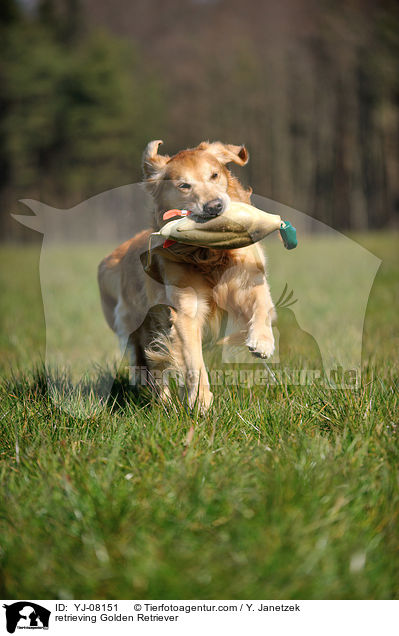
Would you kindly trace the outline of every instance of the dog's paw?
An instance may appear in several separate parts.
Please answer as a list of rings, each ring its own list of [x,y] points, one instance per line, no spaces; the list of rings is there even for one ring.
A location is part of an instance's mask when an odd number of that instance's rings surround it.
[[[191,392],[188,397],[188,402],[190,410],[194,408],[197,403],[201,414],[206,414],[210,407],[213,401],[213,394],[207,388],[203,389],[201,387],[199,391]]]
[[[208,391],[208,392],[200,397],[199,407],[202,415],[206,414],[210,408],[213,402],[213,395],[212,393]]]
[[[269,358],[273,355],[275,348],[275,343],[273,334],[270,329],[270,332],[265,332],[258,334],[253,333],[249,335],[247,339],[246,344],[249,350],[254,356],[259,357],[264,359]]]

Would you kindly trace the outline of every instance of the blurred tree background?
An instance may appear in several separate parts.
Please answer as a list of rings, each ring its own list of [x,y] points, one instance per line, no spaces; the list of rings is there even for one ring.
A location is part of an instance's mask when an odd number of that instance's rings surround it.
[[[397,226],[399,215],[399,4],[385,0],[279,0],[167,0],[2,0],[0,7],[1,62],[0,67],[0,222],[3,239],[19,239],[31,236],[9,216],[20,198],[35,198],[57,207],[69,207],[101,191],[141,180],[140,153],[149,139],[162,138],[169,154],[207,139],[246,144],[252,158],[243,178],[257,193],[304,211],[338,229],[365,229]]]

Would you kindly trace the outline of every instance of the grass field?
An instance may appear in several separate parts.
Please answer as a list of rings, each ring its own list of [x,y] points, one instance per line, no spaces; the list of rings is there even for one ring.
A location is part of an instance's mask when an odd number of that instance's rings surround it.
[[[167,410],[147,397],[129,392],[126,379],[120,376],[114,388],[115,399],[102,411],[83,418],[58,408],[49,398],[43,368],[45,332],[38,268],[40,247],[3,247],[0,251],[0,278],[1,318],[0,352],[3,375],[0,398],[0,594],[2,598],[200,598],[328,599],[399,598],[399,522],[398,295],[399,269],[396,235],[376,234],[357,236],[358,241],[383,260],[368,303],[363,338],[363,378],[359,389],[330,390],[319,386],[216,387],[215,404],[207,416],[187,413],[182,407]],[[96,336],[96,326],[79,325],[88,330],[88,347]],[[74,306],[69,306],[70,318],[74,326]],[[73,344],[73,328],[66,336]]]

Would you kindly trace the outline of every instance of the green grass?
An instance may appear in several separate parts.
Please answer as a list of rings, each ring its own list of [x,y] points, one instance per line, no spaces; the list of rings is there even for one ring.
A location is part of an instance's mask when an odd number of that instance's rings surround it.
[[[0,410],[0,593],[3,598],[261,598],[278,599],[399,598],[399,447],[397,361],[399,268],[396,236],[377,234],[356,238],[383,260],[369,300],[364,331],[362,386],[358,389],[332,391],[315,385],[306,387],[280,385],[247,389],[241,387],[215,388],[215,405],[207,416],[187,413],[180,405],[168,410],[143,393],[140,397],[129,391],[123,374],[117,377],[109,407],[85,418],[65,412],[50,400],[41,363],[44,357],[44,321],[38,276],[38,248],[3,248],[0,252],[1,275],[2,323],[0,346],[3,375]],[[90,408],[93,396],[82,397]],[[65,370],[60,370],[61,379],[68,380]],[[106,367],[95,372],[105,375]]]

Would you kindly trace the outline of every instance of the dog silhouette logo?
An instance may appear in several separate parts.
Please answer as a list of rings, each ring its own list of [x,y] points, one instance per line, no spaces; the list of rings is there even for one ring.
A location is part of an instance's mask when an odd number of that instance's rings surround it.
[[[5,604],[3,606],[6,611],[6,626],[8,633],[13,634],[17,628],[20,629],[48,629],[49,621],[51,612],[47,609],[37,604],[30,601],[20,601],[9,605]]]

